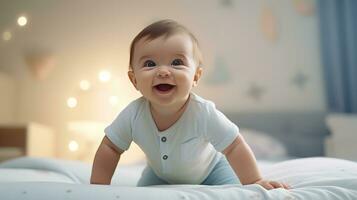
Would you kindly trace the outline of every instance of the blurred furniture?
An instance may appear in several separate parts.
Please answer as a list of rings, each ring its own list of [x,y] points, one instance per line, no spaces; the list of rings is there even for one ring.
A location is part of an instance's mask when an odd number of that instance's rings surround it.
[[[357,140],[357,114],[339,114],[329,114],[326,119],[326,123],[330,130],[332,134],[325,140],[326,146],[326,152],[327,156],[340,158],[352,160],[357,161],[357,148],[356,144]]]
[[[15,102],[16,104],[15,90],[16,88],[15,81],[11,76],[4,73],[0,72],[0,97],[1,95],[0,102],[0,123],[10,123],[14,121],[15,115]]]
[[[298,112],[288,111],[286,112],[240,112],[234,113],[224,112],[229,119],[238,125],[240,129],[247,128],[256,130],[267,134],[280,141],[285,147],[289,156],[298,157],[324,156],[324,143],[325,137],[329,135],[328,129],[325,123],[325,118],[327,114],[323,111],[300,111]],[[243,137],[244,133],[242,133]]]
[[[24,125],[19,124],[15,125],[15,124],[0,125],[0,161],[22,156],[50,157],[53,157],[55,154],[55,136],[54,131],[50,128],[46,126],[40,124],[34,123],[22,124]]]

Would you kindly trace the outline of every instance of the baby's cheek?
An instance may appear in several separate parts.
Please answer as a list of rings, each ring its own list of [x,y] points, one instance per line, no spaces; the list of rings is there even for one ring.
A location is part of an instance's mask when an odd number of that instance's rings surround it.
[[[183,85],[189,86],[193,83],[194,75],[195,74],[191,73],[186,72],[186,73],[179,74],[176,79],[180,81],[178,82],[181,83]]]
[[[180,82],[179,90],[180,92],[184,92],[185,93],[190,92],[191,88],[192,90],[193,81],[191,80],[186,80],[188,79],[184,80]]]
[[[139,87],[144,88],[150,88],[152,83],[151,79],[152,80],[150,77],[142,76],[140,77],[138,77],[137,82]]]

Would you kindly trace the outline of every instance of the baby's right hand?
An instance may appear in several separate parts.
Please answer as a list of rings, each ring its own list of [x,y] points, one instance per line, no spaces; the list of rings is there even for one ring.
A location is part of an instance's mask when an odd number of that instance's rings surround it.
[[[278,188],[291,189],[291,188],[288,184],[284,183],[281,183],[274,181],[267,180],[261,179],[256,182],[255,183],[260,185],[266,189],[269,190]]]

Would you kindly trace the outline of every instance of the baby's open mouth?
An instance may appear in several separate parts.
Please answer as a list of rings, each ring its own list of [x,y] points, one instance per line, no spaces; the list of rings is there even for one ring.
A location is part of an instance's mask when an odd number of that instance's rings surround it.
[[[175,87],[175,85],[167,84],[159,84],[153,87],[155,88],[155,89],[161,92],[167,92],[171,90]]]

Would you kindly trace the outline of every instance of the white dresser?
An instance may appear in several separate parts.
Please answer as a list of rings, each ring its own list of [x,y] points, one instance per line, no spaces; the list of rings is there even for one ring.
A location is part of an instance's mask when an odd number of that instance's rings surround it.
[[[0,124],[0,161],[18,157],[23,156],[48,157],[55,157],[55,134],[53,130],[49,127],[36,123],[28,123],[26,124]]]
[[[55,157],[55,134],[52,128],[42,124],[30,122],[22,123],[17,122],[16,118],[16,114],[19,102],[18,97],[16,80],[11,75],[1,72],[0,73],[0,161],[23,156],[50,157]]]

